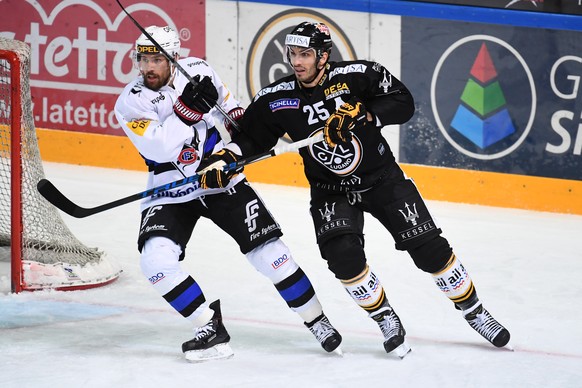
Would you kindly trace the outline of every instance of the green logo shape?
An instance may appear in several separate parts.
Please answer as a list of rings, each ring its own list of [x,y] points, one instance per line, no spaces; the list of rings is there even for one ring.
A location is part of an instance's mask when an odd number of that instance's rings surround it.
[[[496,81],[485,87],[480,85],[472,79],[469,79],[462,94],[461,99],[464,103],[473,109],[482,116],[487,116],[492,112],[505,105],[506,101],[500,85],[498,81]]]

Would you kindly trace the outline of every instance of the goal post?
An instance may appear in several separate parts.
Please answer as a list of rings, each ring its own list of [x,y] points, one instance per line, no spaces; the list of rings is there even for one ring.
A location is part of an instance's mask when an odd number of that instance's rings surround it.
[[[86,246],[77,239],[65,224],[58,210],[40,196],[36,188],[37,181],[45,177],[37,141],[32,109],[32,102],[30,90],[30,47],[23,42],[0,37],[0,264],[7,264],[10,268],[10,288],[13,293],[45,289],[71,290],[92,288],[110,283],[117,279],[121,271],[118,264],[110,260],[104,252]]]

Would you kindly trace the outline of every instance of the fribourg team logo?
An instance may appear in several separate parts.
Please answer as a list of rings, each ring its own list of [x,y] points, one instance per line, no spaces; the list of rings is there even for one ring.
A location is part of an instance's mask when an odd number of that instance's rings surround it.
[[[458,151],[475,159],[488,160],[497,159],[510,154],[523,143],[531,129],[535,117],[536,97],[535,83],[529,67],[518,51],[506,42],[493,36],[483,35],[472,35],[459,40],[451,45],[442,55],[436,65],[431,82],[431,104],[436,123],[446,140]]]
[[[322,22],[329,27],[333,43],[332,54],[330,60],[335,61],[357,59],[352,45],[343,31],[337,24],[328,17],[315,11],[304,9],[291,9],[275,15],[260,27],[251,44],[247,60],[246,72],[247,90],[251,99],[262,88],[280,78],[291,74],[292,70],[287,62],[284,43],[286,35],[296,26],[303,21]]]

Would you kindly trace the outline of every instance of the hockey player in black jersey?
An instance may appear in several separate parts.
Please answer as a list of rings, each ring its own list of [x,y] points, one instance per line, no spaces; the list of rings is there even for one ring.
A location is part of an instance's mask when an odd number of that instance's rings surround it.
[[[325,140],[300,150],[311,193],[310,208],[319,249],[329,268],[356,302],[379,326],[384,336],[384,349],[403,357],[410,350],[402,323],[387,298],[379,277],[368,264],[364,249],[363,212],[371,213],[392,234],[396,249],[407,251],[418,268],[432,275],[434,282],[462,313],[469,325],[497,348],[508,344],[511,335],[482,305],[469,274],[445,238],[412,180],[407,178],[397,163],[381,131],[384,125],[406,123],[414,114],[414,101],[408,89],[381,64],[364,60],[329,62],[332,42],[328,27],[321,23],[302,22],[286,38],[286,56],[294,72],[259,91],[245,112],[240,130],[226,147],[228,156],[215,154],[203,161],[199,167],[207,182],[226,184],[232,173],[219,169],[243,156],[249,156],[269,150],[285,133],[295,142],[323,133]]]
[[[340,346],[341,337],[325,316],[310,280],[294,260],[287,246],[281,241],[282,232],[278,224],[241,172],[217,189],[209,188],[205,180],[174,188],[146,199],[141,203],[142,217],[137,246],[141,254],[141,270],[154,288],[176,311],[193,324],[195,336],[181,346],[189,362],[231,357],[233,352],[229,344],[230,337],[223,323],[219,300],[209,304],[196,279],[181,268],[180,263],[185,257],[186,246],[199,219],[203,217],[210,220],[237,242],[241,251],[255,268],[272,282],[288,307],[299,315],[324,349],[330,353]],[[175,30],[169,27],[150,26],[145,31],[197,81],[195,85],[164,56],[144,33],[136,40],[137,66],[141,73],[124,88],[115,105],[115,114],[122,128],[145,160],[149,171],[148,188],[160,186],[194,174],[202,158],[216,152],[230,153],[222,150],[224,143],[215,125],[226,120],[218,106],[233,120],[241,119],[243,109],[209,64],[198,57],[179,58],[180,40]],[[197,257],[200,266],[206,260],[219,260],[219,257]],[[226,121],[227,128],[234,127],[230,121]]]

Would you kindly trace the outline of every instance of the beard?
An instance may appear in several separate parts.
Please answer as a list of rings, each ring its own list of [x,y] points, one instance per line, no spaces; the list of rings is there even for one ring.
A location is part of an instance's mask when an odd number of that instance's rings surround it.
[[[149,72],[143,74],[144,85],[149,89],[156,91],[160,89],[165,85],[166,85],[169,77],[161,77],[160,75],[153,72]]]
[[[318,69],[317,67],[313,67],[311,68],[305,68],[301,69],[304,71],[297,73],[299,72],[295,71],[295,75],[297,79],[300,83],[304,85],[308,85],[312,84],[315,80],[317,80],[321,73],[322,69]]]

